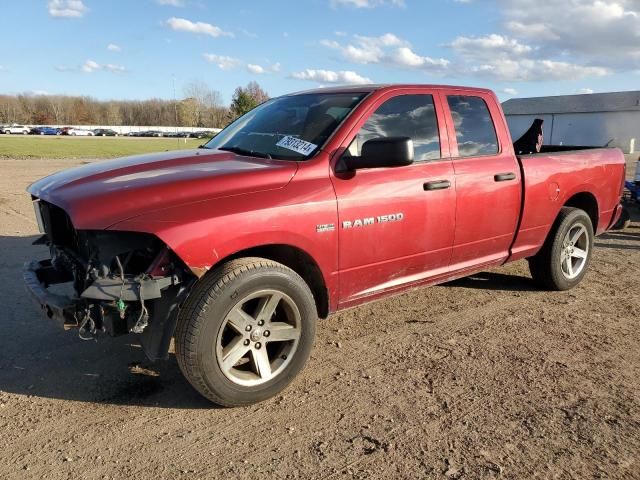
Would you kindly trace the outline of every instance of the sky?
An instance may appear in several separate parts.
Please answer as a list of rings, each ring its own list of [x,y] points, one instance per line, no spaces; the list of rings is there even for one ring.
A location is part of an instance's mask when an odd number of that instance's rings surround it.
[[[0,93],[88,95],[100,99],[183,98],[187,84],[202,81],[222,94],[223,101],[228,104],[235,88],[255,80],[272,96],[328,85],[367,83],[414,83],[466,85],[492,88],[502,98],[633,90],[640,84],[640,0],[240,0],[0,0],[0,29],[4,43],[0,57]]]

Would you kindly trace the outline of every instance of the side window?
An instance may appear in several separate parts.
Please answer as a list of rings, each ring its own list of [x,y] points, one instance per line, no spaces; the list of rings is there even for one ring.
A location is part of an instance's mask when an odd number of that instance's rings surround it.
[[[459,152],[459,157],[489,155],[498,153],[498,144],[494,124],[487,106],[483,98],[472,96],[447,96],[448,103],[452,114]]]
[[[371,115],[355,137],[348,150],[349,154],[353,156],[359,156],[363,143],[374,138],[403,136],[412,138],[415,151],[415,162],[437,159],[441,158],[439,132],[433,99],[432,95],[402,95],[391,98],[384,103]]]

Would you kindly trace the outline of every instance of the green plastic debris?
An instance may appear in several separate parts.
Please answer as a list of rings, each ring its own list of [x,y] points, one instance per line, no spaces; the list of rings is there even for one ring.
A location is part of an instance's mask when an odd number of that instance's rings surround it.
[[[124,315],[126,309],[126,305],[124,301],[120,298],[119,298],[116,303],[117,308],[120,313],[121,317],[122,316]]]

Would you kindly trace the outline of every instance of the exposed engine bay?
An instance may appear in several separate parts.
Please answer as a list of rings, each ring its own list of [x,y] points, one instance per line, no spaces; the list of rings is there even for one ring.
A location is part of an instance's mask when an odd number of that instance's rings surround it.
[[[44,233],[34,244],[45,244],[49,247],[51,259],[25,265],[24,276],[32,296],[49,317],[62,322],[66,328],[78,327],[81,339],[92,339],[101,334],[115,336],[130,333],[138,334],[143,348],[151,359],[166,357],[175,324],[178,307],[196,278],[177,256],[155,236],[147,233],[104,230],[76,230],[66,212],[53,204],[34,198],[34,205],[40,230]],[[49,290],[50,286],[65,283],[73,286],[73,294],[63,295]]]

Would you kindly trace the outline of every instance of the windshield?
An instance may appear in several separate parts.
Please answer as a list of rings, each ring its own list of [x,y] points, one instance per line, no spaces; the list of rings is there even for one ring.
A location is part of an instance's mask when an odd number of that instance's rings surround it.
[[[232,123],[204,146],[206,148],[232,151],[238,154],[292,160],[306,160],[321,148],[337,127],[364,97],[367,93],[312,93],[279,97],[268,101],[252,110]]]

